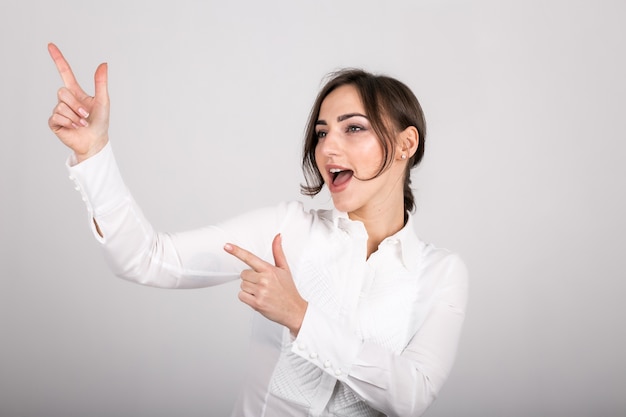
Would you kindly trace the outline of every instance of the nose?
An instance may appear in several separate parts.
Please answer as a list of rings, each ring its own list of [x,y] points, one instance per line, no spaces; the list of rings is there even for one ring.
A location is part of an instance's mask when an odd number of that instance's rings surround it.
[[[337,156],[340,152],[340,148],[338,139],[335,133],[329,130],[324,137],[318,140],[317,149],[322,155],[327,156]]]

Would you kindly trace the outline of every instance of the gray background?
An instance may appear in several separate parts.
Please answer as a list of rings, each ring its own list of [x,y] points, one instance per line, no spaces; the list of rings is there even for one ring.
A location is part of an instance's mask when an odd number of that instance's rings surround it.
[[[237,283],[194,291],[166,291],[134,285],[111,276],[89,231],[83,203],[69,181],[63,164],[68,152],[46,127],[61,81],[45,49],[50,40],[60,45],[87,91],[93,91],[93,72],[100,61],[110,62],[111,137],[124,177],[155,227],[167,232],[203,226],[252,208],[300,198],[300,148],[305,119],[324,75],[339,67],[354,66],[395,76],[409,84],[423,103],[429,126],[426,159],[414,173],[421,238],[461,253],[471,271],[471,299],[457,362],[447,384],[427,416],[626,416],[626,376],[624,316],[625,183],[626,9],[625,1],[320,1],[301,4],[291,1],[129,1],[119,2],[3,0],[0,4],[1,85],[0,220],[0,416],[226,416],[236,396],[247,339],[249,311],[236,300]],[[322,195],[307,205],[328,206],[328,196]]]

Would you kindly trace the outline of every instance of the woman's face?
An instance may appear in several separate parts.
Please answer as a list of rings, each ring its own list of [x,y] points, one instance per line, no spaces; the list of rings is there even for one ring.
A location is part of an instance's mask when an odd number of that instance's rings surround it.
[[[403,165],[395,160],[390,168],[374,179],[383,162],[383,151],[380,143],[370,124],[358,91],[351,85],[344,85],[333,90],[322,102],[316,126],[318,141],[315,152],[317,166],[330,192],[335,206],[338,210],[349,213],[366,215],[376,214],[397,204],[403,202]]]

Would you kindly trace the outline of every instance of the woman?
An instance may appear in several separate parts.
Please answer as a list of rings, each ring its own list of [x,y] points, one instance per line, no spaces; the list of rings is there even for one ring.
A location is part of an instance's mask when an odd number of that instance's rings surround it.
[[[437,395],[452,366],[464,316],[467,294],[467,272],[458,256],[420,241],[413,230],[411,210],[415,207],[410,185],[410,169],[419,163],[424,153],[425,124],[419,102],[407,87],[396,80],[351,69],[335,74],[321,91],[312,110],[305,139],[303,164],[307,185],[302,187],[305,194],[316,195],[325,184],[332,195],[334,209],[305,212],[301,204],[293,202],[255,211],[214,226],[179,234],[158,234],[145,219],[121,179],[108,139],[109,105],[106,64],[101,64],[95,72],[95,97],[83,92],[58,48],[51,44],[48,49],[66,85],[58,91],[58,102],[48,123],[53,132],[73,151],[68,163],[71,176],[86,202],[94,234],[115,274],[142,284],[170,288],[205,287],[240,278],[241,282],[240,300],[256,310],[252,345],[255,359],[233,416],[416,416],[422,414]]]

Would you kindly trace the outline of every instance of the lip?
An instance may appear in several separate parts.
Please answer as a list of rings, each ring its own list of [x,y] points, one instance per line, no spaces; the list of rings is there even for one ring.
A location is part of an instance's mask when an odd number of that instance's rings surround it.
[[[329,164],[325,166],[326,175],[328,179],[326,182],[327,185],[331,194],[336,193],[343,191],[347,188],[353,178],[351,177],[343,183],[339,185],[334,185],[332,179],[334,174],[329,171],[332,169],[347,170],[354,171],[349,168],[338,165],[333,164]]]

